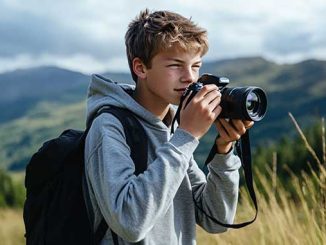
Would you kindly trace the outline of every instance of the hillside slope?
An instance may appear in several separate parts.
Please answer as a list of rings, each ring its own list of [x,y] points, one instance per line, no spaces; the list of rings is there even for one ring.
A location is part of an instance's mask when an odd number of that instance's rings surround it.
[[[86,93],[91,76],[54,67],[41,67],[0,74],[0,83],[2,90],[2,96],[0,96],[0,167],[15,170],[23,169],[32,153],[47,139],[57,136],[65,128],[84,128]],[[230,87],[255,85],[263,88],[268,96],[268,110],[265,118],[261,121],[256,123],[251,132],[252,143],[254,147],[258,144],[267,144],[285,135],[290,135],[294,133],[294,128],[288,117],[288,112],[292,112],[302,126],[306,125],[321,117],[326,115],[326,61],[310,60],[291,65],[278,65],[258,57],[219,61],[207,63],[203,66],[201,71],[230,77]],[[197,159],[204,159],[216,135],[213,128],[208,135],[204,137],[196,152]],[[104,75],[118,82],[125,82],[132,83],[130,75],[121,73],[105,73]]]

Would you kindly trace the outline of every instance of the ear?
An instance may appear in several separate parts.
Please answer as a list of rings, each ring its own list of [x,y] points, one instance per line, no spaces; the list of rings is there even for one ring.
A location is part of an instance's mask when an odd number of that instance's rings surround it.
[[[137,78],[144,79],[145,79],[147,75],[146,70],[147,72],[147,69],[143,62],[142,62],[140,58],[137,57],[133,59],[132,65],[134,73],[139,77]]]

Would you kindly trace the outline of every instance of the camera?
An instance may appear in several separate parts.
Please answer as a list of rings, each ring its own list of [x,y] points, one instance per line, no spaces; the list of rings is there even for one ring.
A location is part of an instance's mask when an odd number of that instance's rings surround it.
[[[267,98],[266,94],[263,89],[254,86],[242,87],[226,87],[229,83],[229,79],[225,77],[220,77],[210,74],[203,74],[198,80],[197,82],[190,85],[188,87],[185,91],[181,99],[182,102],[190,93],[189,99],[186,103],[186,106],[199,90],[201,90],[204,85],[210,84],[214,84],[219,88],[222,95],[221,100],[220,106],[222,107],[222,111],[218,118],[240,119],[243,120],[259,121],[263,119],[266,113],[267,107]]]

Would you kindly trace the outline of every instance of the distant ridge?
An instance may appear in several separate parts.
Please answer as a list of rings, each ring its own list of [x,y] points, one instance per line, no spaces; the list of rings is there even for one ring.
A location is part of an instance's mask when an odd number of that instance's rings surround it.
[[[86,95],[91,76],[78,72],[51,66],[26,69],[21,69],[14,71],[0,74],[0,84],[1,88],[0,107],[0,163],[7,168],[18,170],[24,168],[26,161],[35,147],[40,145],[44,139],[55,136],[66,127],[74,127],[78,125],[83,127]],[[201,74],[206,72],[231,78],[229,87],[242,86],[260,86],[266,91],[268,99],[268,108],[266,116],[261,122],[257,122],[251,132],[253,145],[270,143],[280,138],[284,135],[291,135],[296,133],[287,113],[291,112],[302,126],[308,125],[326,115],[326,61],[310,59],[294,64],[278,64],[259,57],[247,57],[249,58],[230,59],[218,61],[205,62],[201,70]],[[134,84],[129,73],[105,72],[100,74],[117,82]],[[201,140],[198,150],[199,154],[206,150],[216,135],[213,129],[212,132]],[[8,139],[8,132],[12,132]]]

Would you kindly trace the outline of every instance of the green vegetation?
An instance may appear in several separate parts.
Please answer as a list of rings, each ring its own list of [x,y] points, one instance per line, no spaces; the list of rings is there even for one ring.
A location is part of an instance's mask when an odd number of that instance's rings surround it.
[[[285,150],[282,148],[270,149],[269,154],[274,155],[271,160],[273,167],[269,169],[268,156],[265,160],[265,167],[269,170],[263,174],[257,167],[255,170],[254,178],[259,209],[258,218],[253,224],[245,228],[237,230],[231,230],[227,233],[216,235],[208,234],[199,228],[198,244],[207,244],[211,245],[216,244],[258,244],[274,244],[278,245],[289,244],[326,244],[326,162],[325,127],[324,120],[318,125],[306,130],[307,134],[303,133],[293,118],[300,136],[294,139],[282,140],[278,147],[286,146]],[[253,217],[254,212],[254,208],[245,187],[242,187],[240,191],[240,199],[236,221],[237,222],[248,220]],[[309,173],[303,170],[294,172],[289,168],[288,163],[294,162],[293,158],[299,166],[307,168]],[[274,157],[278,154],[277,149],[287,153],[280,153],[281,156],[289,156],[278,158]],[[312,156],[311,161],[301,156],[306,155]],[[288,177],[286,181],[282,181],[284,172]],[[297,160],[296,155],[299,151],[301,154]],[[276,166],[283,166],[278,172]],[[321,153],[318,157],[317,150],[321,149]]]
[[[257,171],[262,174],[269,175],[270,171],[274,168],[278,177],[279,181],[286,185],[291,179],[290,175],[300,176],[303,172],[309,175],[312,175],[313,171],[317,171],[320,166],[314,162],[316,162],[316,158],[323,159],[324,150],[321,136],[326,137],[325,132],[322,132],[322,121],[317,121],[310,127],[304,130],[303,133],[315,152],[316,156],[311,155],[311,152],[307,151],[305,142],[302,141],[300,135],[292,137],[283,137],[278,141],[272,144],[268,147],[262,146],[257,147],[253,155],[254,162],[253,163]],[[274,165],[278,162],[277,166]]]
[[[277,144],[269,149],[257,151],[254,163],[260,162],[261,166],[254,164],[254,178],[259,209],[258,218],[254,223],[244,228],[236,230],[231,229],[226,233],[214,235],[207,233],[197,226],[198,235],[197,239],[198,245],[232,244],[236,245],[249,244],[257,245],[264,244],[286,245],[299,244],[326,244],[326,164],[325,125],[323,121],[306,130],[300,137],[283,139]],[[23,237],[24,229],[22,217],[22,211],[18,209],[0,209],[0,240],[5,244],[26,244]],[[243,222],[251,219],[254,214],[254,208],[245,187],[240,188],[240,200],[236,217],[236,222]],[[287,164],[295,161],[303,170],[297,170]],[[321,149],[322,154],[318,156],[317,149]],[[260,168],[269,170],[262,173]],[[8,179],[8,175],[2,175],[5,179]],[[21,176],[15,176],[15,179],[21,179]],[[272,166],[282,166],[277,169]],[[283,175],[288,177],[283,181]],[[296,159],[297,152],[301,153]]]
[[[0,142],[0,166],[11,171],[20,171],[24,170],[27,163],[35,151],[41,147],[44,142],[59,135],[64,129],[69,128],[83,129],[85,127],[82,119],[84,114],[85,102],[70,104],[64,107],[56,104],[43,102],[41,103],[26,115],[9,123],[3,124],[0,127],[0,138],[2,139]]]
[[[21,171],[25,169],[26,164],[31,156],[41,145],[46,140],[55,137],[66,128],[84,128],[85,114],[85,100],[87,88],[91,77],[86,75],[53,67],[41,67],[39,68],[22,70],[8,73],[0,74],[0,81],[2,92],[0,99],[0,151],[0,168],[12,171]],[[284,135],[291,137],[294,133],[294,129],[288,119],[287,114],[290,110],[303,125],[311,125],[316,119],[326,115],[326,99],[324,95],[326,75],[326,61],[310,60],[290,65],[281,65],[256,57],[252,57],[205,63],[201,70],[202,73],[206,72],[229,77],[230,81],[230,87],[239,86],[260,86],[266,90],[268,98],[268,108],[266,116],[263,121],[257,123],[251,133],[252,145],[255,147],[261,145],[265,146],[276,141]],[[197,151],[198,159],[204,156],[215,135],[213,130],[203,140]],[[118,82],[127,82],[131,80],[130,74],[120,74],[108,73],[104,75]]]
[[[16,180],[18,179],[15,180],[7,173],[3,170],[0,169],[0,208],[8,207],[21,208],[23,205],[25,198],[25,190],[23,184],[22,179]]]

